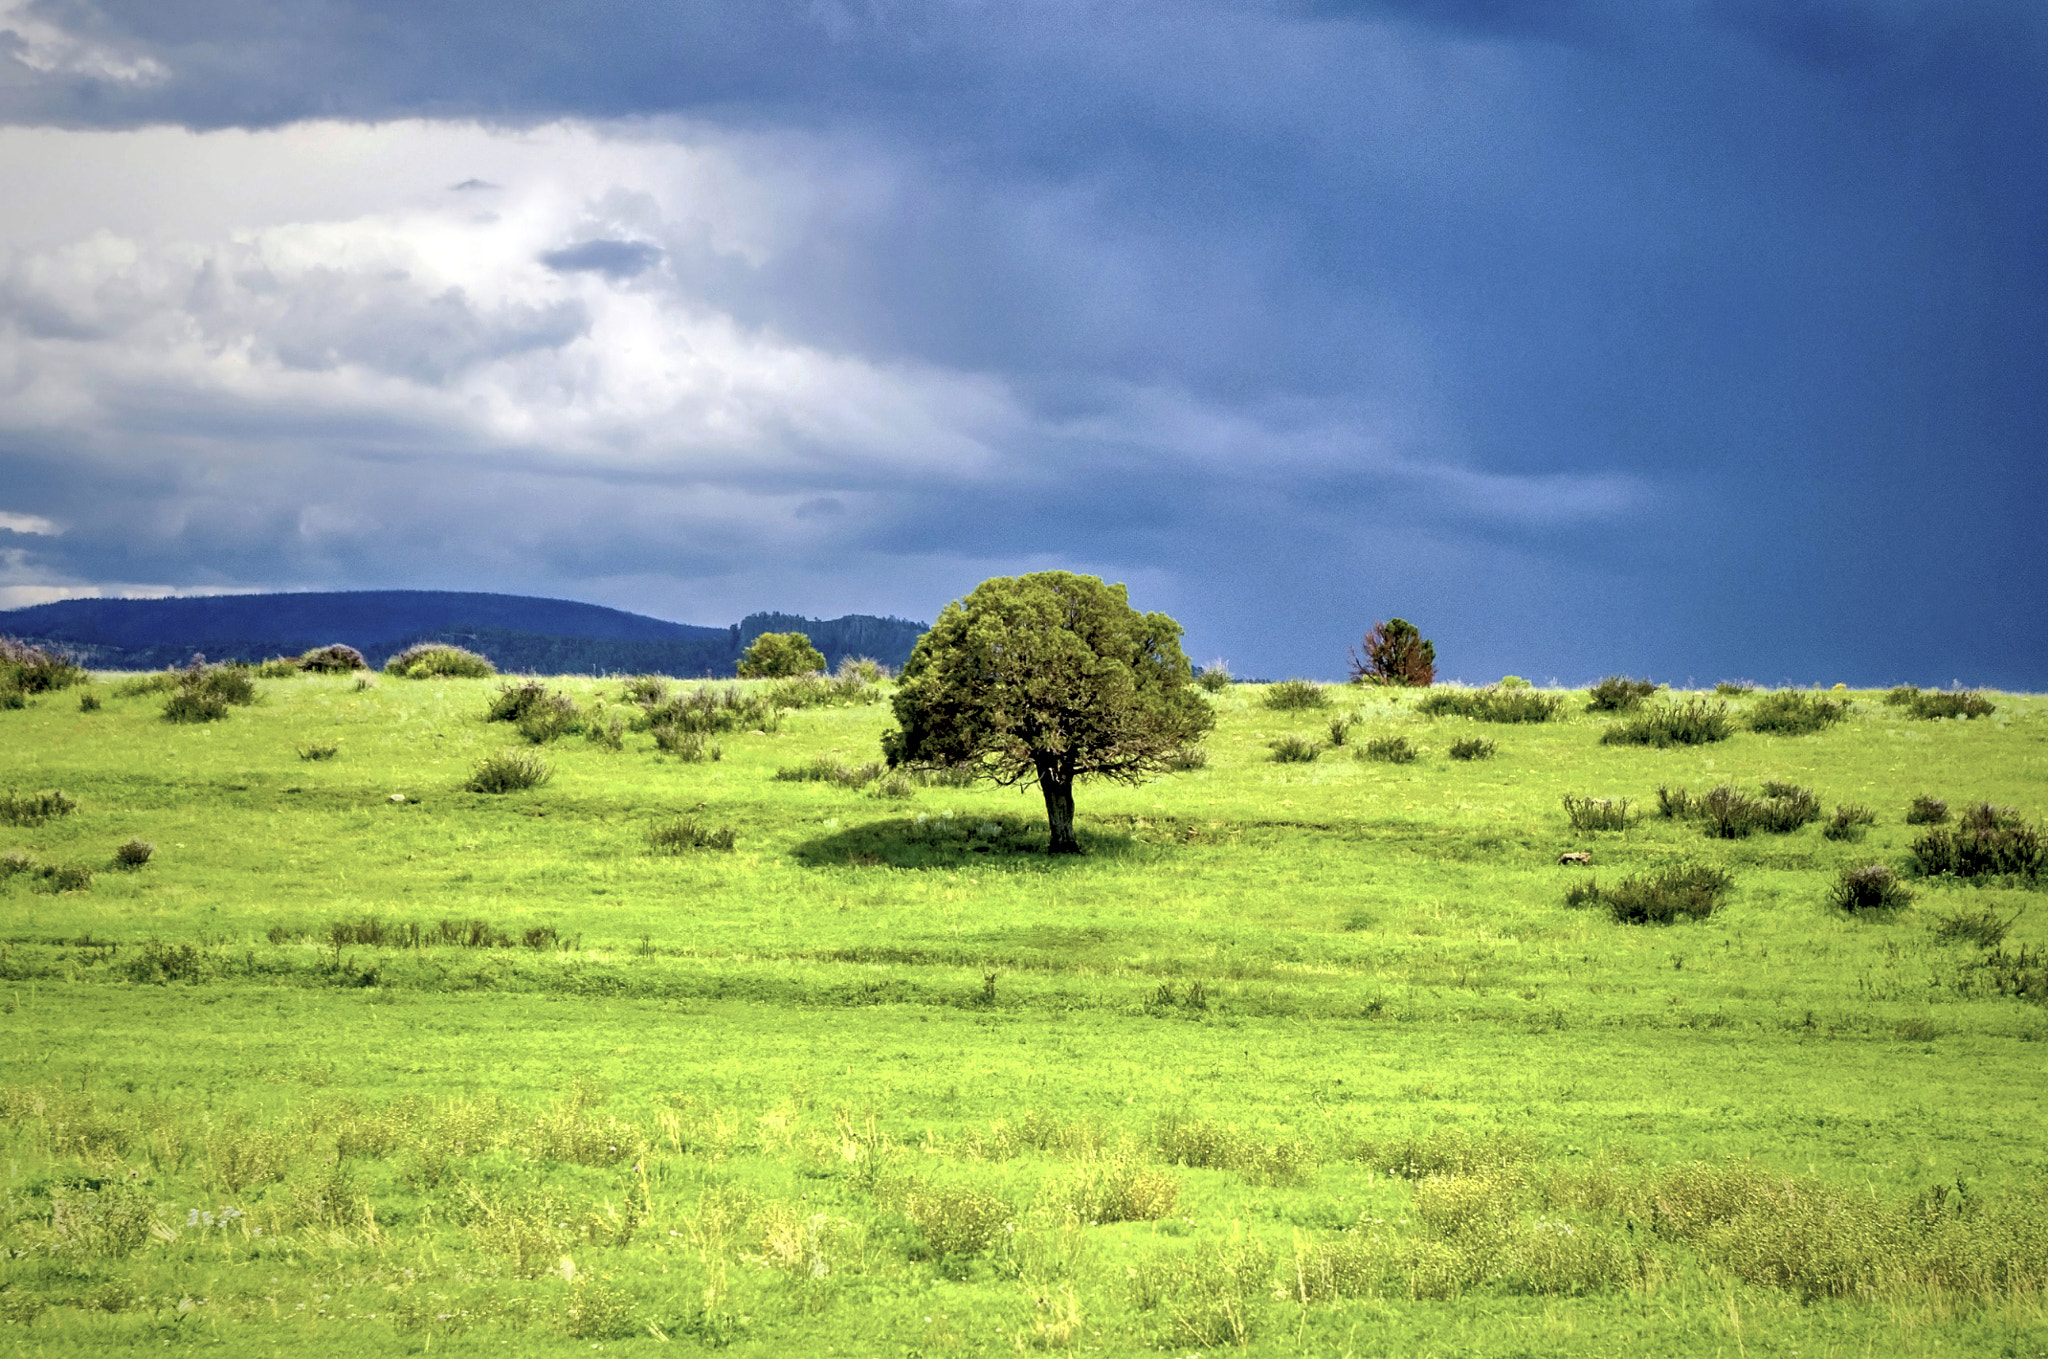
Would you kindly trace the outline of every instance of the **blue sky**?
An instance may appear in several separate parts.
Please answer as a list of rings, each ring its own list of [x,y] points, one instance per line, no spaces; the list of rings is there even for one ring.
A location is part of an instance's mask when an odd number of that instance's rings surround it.
[[[0,511],[0,606],[95,593],[413,586],[543,593],[713,624],[759,609],[929,617],[985,576],[1058,566],[1103,575],[1185,624],[1190,653],[1256,675],[1341,675],[1346,645],[1389,614],[1417,621],[1453,676],[1949,683],[2048,688],[2042,454],[2048,393],[2048,11],[2033,0],[1104,0],[405,2],[398,0],[0,0]]]

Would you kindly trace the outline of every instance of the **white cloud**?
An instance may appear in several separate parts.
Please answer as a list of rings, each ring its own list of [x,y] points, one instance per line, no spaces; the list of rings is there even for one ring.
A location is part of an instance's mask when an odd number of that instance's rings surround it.
[[[26,535],[53,536],[61,534],[62,530],[53,520],[43,516],[0,511],[0,530]]]
[[[151,56],[84,38],[30,11],[33,0],[0,0],[0,59],[12,61],[40,75],[53,75],[104,80],[124,85],[152,85],[169,78],[170,70]]]

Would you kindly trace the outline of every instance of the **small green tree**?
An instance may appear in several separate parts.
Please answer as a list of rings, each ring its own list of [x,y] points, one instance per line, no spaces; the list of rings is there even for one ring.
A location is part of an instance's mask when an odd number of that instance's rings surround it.
[[[738,664],[737,673],[740,678],[758,678],[779,679],[823,671],[826,666],[826,659],[812,644],[806,634],[799,632],[759,634],[746,649]]]
[[[1214,725],[1214,713],[1197,688],[1178,640],[1183,629],[1169,616],[1132,610],[1125,587],[1065,571],[986,580],[964,599],[950,603],[913,649],[892,702],[899,727],[884,734],[883,749],[889,765],[934,768],[974,765],[980,775],[1007,786],[1036,780],[1046,802],[1052,854],[1081,853],[1073,828],[1075,779],[1092,775],[1131,783],[1164,771]]]
[[[1363,638],[1363,656],[1356,650],[1351,650],[1351,682],[1397,686],[1428,687],[1434,683],[1435,655],[1433,644],[1424,638],[1413,624],[1397,617],[1377,624]]]

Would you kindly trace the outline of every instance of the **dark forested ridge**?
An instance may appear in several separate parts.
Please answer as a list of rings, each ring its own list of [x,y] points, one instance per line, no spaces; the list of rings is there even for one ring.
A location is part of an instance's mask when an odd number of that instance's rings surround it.
[[[212,660],[260,660],[338,641],[356,647],[374,664],[418,641],[449,641],[486,654],[503,670],[542,673],[656,673],[680,676],[730,676],[745,645],[765,631],[802,631],[834,666],[845,656],[864,655],[901,667],[925,624],[896,618],[855,615],[820,621],[782,613],[758,613],[725,628],[682,624],[580,602],[499,594],[426,591],[361,591],[141,599],[80,599],[0,612],[0,634],[59,649],[94,669],[150,669],[182,664],[197,652]]]

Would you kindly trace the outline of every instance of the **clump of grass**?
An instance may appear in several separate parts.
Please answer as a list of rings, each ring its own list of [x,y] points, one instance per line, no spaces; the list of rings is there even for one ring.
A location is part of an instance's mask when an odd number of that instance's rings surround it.
[[[656,853],[675,854],[701,849],[732,851],[736,844],[736,829],[730,825],[713,828],[700,823],[695,816],[686,816],[650,827],[648,838],[649,847]]]
[[[1990,876],[2038,877],[2044,866],[2044,849],[2041,833],[2021,817],[2015,809],[1986,802],[1968,809],[1953,830],[1937,827],[1923,834],[1912,846],[1915,872],[1922,876],[1951,876],[1960,878]]]
[[[603,749],[614,752],[622,751],[624,747],[624,723],[616,717],[607,718],[602,708],[594,707],[582,720],[582,728],[586,741]]]
[[[798,675],[770,686],[765,695],[765,702],[773,708],[796,710],[811,708],[865,705],[879,702],[882,695],[880,683],[888,677],[887,668],[873,659],[849,657],[843,660],[836,674],[830,677],[817,674]]]
[[[51,894],[76,891],[86,891],[92,889],[95,873],[89,866],[81,864],[31,864],[27,871],[32,875],[32,890]]]
[[[1703,829],[1719,838],[1742,838],[1760,831],[1785,834],[1820,818],[1820,802],[1811,790],[1787,782],[1766,780],[1759,795],[1745,793],[1732,784],[1719,785],[1702,796],[1694,796],[1682,788],[1658,788],[1659,814],[1665,818],[1703,821]]]
[[[1449,758],[1464,761],[1491,759],[1497,754],[1497,746],[1494,741],[1482,738],[1464,738],[1454,742],[1449,748]]]
[[[169,692],[178,687],[183,672],[175,669],[132,676],[118,681],[112,685],[111,692],[114,697],[136,697]]]
[[[497,674],[496,668],[488,658],[459,646],[437,642],[423,642],[408,647],[386,660],[384,672],[393,676],[419,680],[435,678],[487,678]]]
[[[1213,694],[1227,690],[1233,682],[1233,677],[1225,662],[1219,658],[1196,670],[1194,676],[1195,681],[1204,691]]]
[[[120,867],[126,869],[139,869],[150,862],[155,852],[155,844],[132,836],[129,840],[117,847],[114,853],[115,862]]]
[[[1684,745],[1698,745],[1726,740],[1732,733],[1732,724],[1726,704],[1699,698],[1690,698],[1681,703],[1664,703],[1648,706],[1631,719],[1610,725],[1599,739],[1603,745],[1635,745],[1662,748]]]
[[[835,757],[820,757],[800,766],[778,768],[773,777],[776,781],[795,782],[825,782],[849,789],[863,788],[883,775],[883,766],[878,762],[869,762],[856,766],[850,766]]]
[[[87,692],[80,695],[79,704],[79,712],[96,712],[102,710],[102,701],[96,693]]]
[[[545,784],[552,778],[552,769],[537,753],[508,749],[486,757],[477,764],[464,788],[470,792],[498,794],[528,789]]]
[[[252,670],[254,677],[260,679],[287,679],[296,677],[301,671],[301,665],[296,657],[272,657],[257,663]]]
[[[28,793],[23,793],[11,788],[0,798],[0,822],[17,826],[37,826],[53,819],[69,815],[76,811],[79,804],[61,790],[51,789]]]
[[[665,677],[654,675],[641,675],[628,678],[622,684],[621,697],[625,700],[643,707],[656,707],[667,700],[669,686],[668,681]]]
[[[1898,909],[1910,902],[1913,894],[1905,884],[1899,881],[1891,867],[1883,862],[1843,869],[1830,891],[1828,903],[1836,909],[1853,913]]]
[[[1302,763],[1314,761],[1322,751],[1320,745],[1314,741],[1294,734],[1287,734],[1270,743],[1271,761],[1283,763]]]
[[[1986,949],[1993,949],[1999,946],[2018,917],[2017,912],[2011,919],[2002,919],[1988,907],[1942,914],[1933,926],[1933,933],[1937,939],[1947,942],[1960,941],[1972,943]]]
[[[1406,736],[1385,736],[1370,739],[1358,753],[1359,758],[1371,761],[1398,764],[1413,763],[1419,756],[1419,751]]]
[[[484,716],[486,722],[517,723],[529,713],[544,705],[551,695],[548,686],[540,680],[528,678],[515,684],[502,685],[487,705]]]
[[[1746,696],[1757,691],[1757,686],[1754,682],[1743,680],[1727,680],[1716,683],[1713,691],[1717,696],[1725,698]]]
[[[1997,706],[1975,691],[1924,691],[1914,686],[1899,686],[1887,692],[1884,700],[1887,705],[1905,707],[1911,717],[1928,720],[1961,718],[1968,719],[1991,715]]]
[[[914,795],[919,785],[907,771],[893,771],[886,774],[875,783],[870,793],[872,797],[883,799],[895,799],[908,798]]]
[[[1083,1163],[1068,1179],[1048,1185],[1052,1201],[1086,1224],[1156,1221],[1171,1215],[1181,1186],[1176,1177],[1148,1163],[1135,1147],[1126,1145]]]
[[[236,663],[209,666],[196,656],[191,666],[177,674],[176,686],[164,704],[163,715],[166,720],[178,723],[208,722],[225,718],[232,706],[251,706],[257,701],[254,679],[249,666]]]
[[[299,760],[310,762],[324,761],[334,759],[338,755],[340,747],[338,741],[326,740],[315,740],[297,746],[296,750]]]
[[[1801,690],[1782,690],[1765,694],[1751,708],[1747,718],[1750,729],[1759,733],[1782,735],[1803,735],[1818,732],[1846,717],[1850,706],[1846,699],[1833,699]]]
[[[1002,1239],[1015,1214],[1007,1200],[961,1185],[918,1186],[909,1188],[901,1200],[902,1213],[919,1229],[930,1257],[940,1258],[969,1256],[984,1253]]]
[[[699,685],[688,693],[671,698],[641,702],[643,720],[651,731],[666,726],[681,731],[714,734],[744,730],[776,731],[781,714],[767,692],[750,692],[737,685]]]
[[[1353,728],[1359,724],[1358,715],[1349,713],[1330,716],[1327,725],[1329,739],[1328,744],[1333,748],[1339,748],[1345,745]]]
[[[1640,817],[1632,817],[1633,803],[1627,798],[1614,799],[1564,795],[1562,802],[1572,829],[1583,831],[1626,830]]]
[[[1542,723],[1560,718],[1565,706],[1563,695],[1547,694],[1528,688],[1507,688],[1491,686],[1483,689],[1434,688],[1417,703],[1416,712],[1428,717],[1459,716],[1501,724]]]
[[[36,866],[35,859],[25,851],[13,850],[0,855],[0,882],[16,875],[33,872]]]
[[[1303,679],[1287,679],[1268,685],[1262,697],[1262,704],[1271,710],[1294,711],[1318,709],[1328,706],[1329,699],[1322,685]]]
[[[1949,817],[1949,806],[1945,801],[1926,795],[1919,795],[1912,800],[1905,815],[1905,822],[1910,825],[1932,824],[1937,825],[1946,823]]]
[[[1206,768],[1210,762],[1207,751],[1202,746],[1188,746],[1174,752],[1166,758],[1165,767],[1168,772],[1191,772]]]
[[[1654,874],[1630,876],[1613,888],[1603,889],[1594,881],[1578,882],[1566,891],[1567,906],[1604,905],[1615,922],[1669,924],[1680,918],[1706,919],[1720,909],[1733,885],[1733,877],[1724,870],[1709,865],[1685,865]]]
[[[1847,841],[1860,839],[1868,827],[1876,823],[1875,812],[1864,804],[1838,804],[1833,814],[1822,829],[1823,836],[1830,840]]]
[[[1607,676],[1589,688],[1587,712],[1613,712],[1632,711],[1663,687],[1646,679],[1635,679],[1619,674]]]
[[[657,725],[652,730],[657,749],[686,763],[710,761],[715,762],[722,759],[722,745],[710,741],[704,732],[683,729],[673,725]]]

